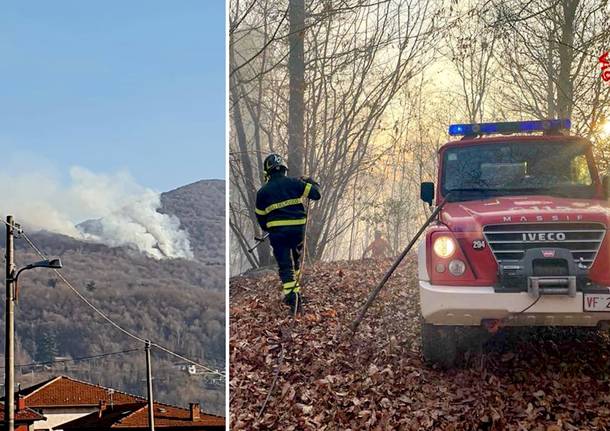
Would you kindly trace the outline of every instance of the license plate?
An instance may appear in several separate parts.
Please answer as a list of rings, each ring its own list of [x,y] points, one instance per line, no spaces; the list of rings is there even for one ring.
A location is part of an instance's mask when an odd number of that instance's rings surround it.
[[[601,311],[610,312],[610,294],[584,294],[584,311]]]

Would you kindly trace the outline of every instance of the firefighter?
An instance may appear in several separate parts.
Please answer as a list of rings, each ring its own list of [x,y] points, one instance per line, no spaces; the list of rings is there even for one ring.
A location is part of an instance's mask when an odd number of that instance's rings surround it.
[[[287,176],[288,169],[281,156],[277,154],[270,154],[264,161],[264,173],[266,182],[257,193],[255,210],[258,222],[262,229],[268,233],[273,252],[279,268],[279,275],[283,285],[284,303],[289,306],[292,313],[303,302],[298,284],[301,254],[303,246],[305,225],[307,216],[304,205],[304,199],[319,200],[321,196],[319,185],[313,179],[304,177],[296,178]]]
[[[390,244],[386,240],[382,238],[382,232],[376,229],[375,234],[375,238],[373,242],[364,250],[362,259],[364,259],[367,253],[371,250],[371,256],[373,259],[384,258],[388,256],[391,252]]]

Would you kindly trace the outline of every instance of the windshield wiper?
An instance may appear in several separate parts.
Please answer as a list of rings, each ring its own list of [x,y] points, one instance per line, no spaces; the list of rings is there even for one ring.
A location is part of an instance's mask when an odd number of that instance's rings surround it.
[[[506,189],[486,188],[454,188],[456,189],[451,189],[447,190],[448,193],[459,192],[478,192],[493,191],[508,190]]]
[[[457,196],[464,192],[467,193],[477,193],[482,194],[486,196],[491,192],[497,192],[502,189],[482,188],[456,188],[452,189],[448,189],[445,195],[448,201],[457,201],[461,200]]]
[[[476,192],[484,194],[492,193],[513,194],[523,193],[530,194],[544,194],[557,195],[561,197],[573,197],[568,193],[548,188],[455,188],[447,191],[448,195],[449,193],[453,194],[463,192]]]
[[[496,193],[509,190],[508,189],[488,188],[457,188],[453,189],[447,190],[447,196],[451,195],[453,196],[457,195],[461,193],[477,193],[486,195],[490,193]]]
[[[530,194],[540,194],[555,195],[561,197],[574,197],[573,194],[567,192],[552,188],[526,188],[522,189],[512,189],[518,192],[526,191]]]

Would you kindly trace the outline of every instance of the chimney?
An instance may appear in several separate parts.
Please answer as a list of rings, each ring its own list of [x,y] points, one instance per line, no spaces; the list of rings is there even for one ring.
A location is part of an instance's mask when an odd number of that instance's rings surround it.
[[[17,400],[17,406],[16,410],[19,411],[24,410],[26,407],[24,396],[18,395]]]
[[[101,418],[102,418],[103,412],[106,410],[107,404],[105,400],[100,400],[99,402],[99,406],[98,417]]]
[[[189,403],[190,415],[190,420],[193,421],[198,421],[200,418],[200,404],[198,403]]]

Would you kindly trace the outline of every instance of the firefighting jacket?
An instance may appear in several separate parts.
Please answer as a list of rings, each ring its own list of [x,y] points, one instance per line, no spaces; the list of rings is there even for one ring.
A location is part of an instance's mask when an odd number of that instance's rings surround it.
[[[258,222],[263,230],[268,230],[275,227],[304,225],[306,222],[306,213],[303,203],[306,198],[314,200],[318,200],[321,196],[318,184],[312,181],[308,182],[300,179],[286,176],[280,173],[277,173],[272,175],[267,183],[257,192],[256,205],[255,210]]]

